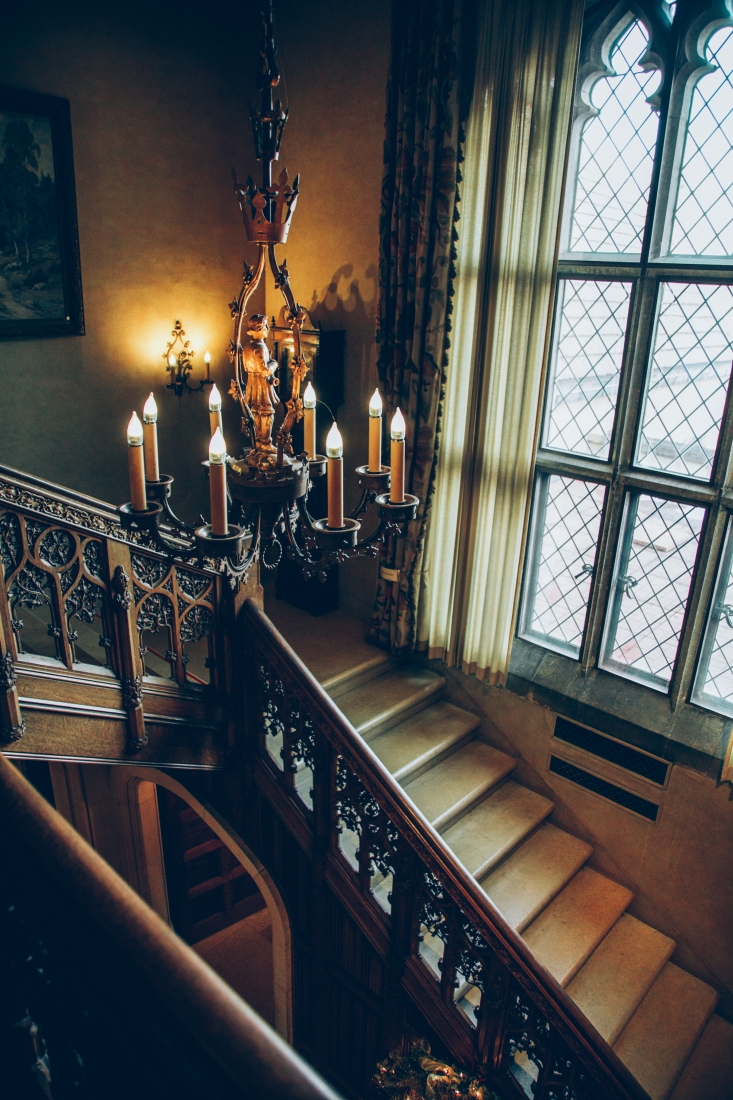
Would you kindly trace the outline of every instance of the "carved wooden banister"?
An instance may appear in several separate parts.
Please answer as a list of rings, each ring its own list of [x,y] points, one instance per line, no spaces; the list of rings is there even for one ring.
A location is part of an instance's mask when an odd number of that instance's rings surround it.
[[[374,946],[388,959],[392,975],[416,999],[429,1022],[458,1059],[484,1069],[506,1096],[532,1096],[534,1100],[648,1100],[647,1095],[565,992],[500,913],[255,603],[247,600],[241,614],[242,638],[247,648],[249,728],[255,778],[302,845],[324,861],[324,873]]]
[[[149,762],[215,767],[221,764],[225,739],[225,619],[222,576],[204,564],[175,560],[149,545],[146,534],[123,529],[111,504],[0,465],[0,739],[19,752],[96,759],[135,757]],[[206,647],[206,674],[193,675],[188,665],[191,646],[203,641]],[[73,732],[60,726],[60,714],[81,719]],[[158,675],[146,677],[146,655],[155,653]],[[177,726],[181,736],[171,739],[170,729]],[[197,731],[192,737],[185,734],[192,725]]]
[[[133,1095],[190,1098],[276,1097],[288,1100],[339,1100],[331,1088],[140,899],[138,896],[0,754],[0,830],[3,840],[0,858],[0,1050],[4,1095],[128,1099]]]

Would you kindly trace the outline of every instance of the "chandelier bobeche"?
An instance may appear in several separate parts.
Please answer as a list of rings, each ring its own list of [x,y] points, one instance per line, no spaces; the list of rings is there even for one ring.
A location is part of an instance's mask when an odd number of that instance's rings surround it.
[[[403,534],[416,513],[419,498],[405,493],[405,423],[399,408],[392,421],[390,466],[382,465],[382,402],[377,390],[369,405],[369,461],[356,469],[362,498],[349,516],[343,514],[343,443],[335,421],[328,435],[325,456],[316,453],[316,393],[310,381],[302,397],[300,391],[309,369],[300,340],[307,313],[294,299],[286,260],[279,265],[275,248],[286,241],[299,195],[299,176],[290,187],[285,168],[273,184],[273,162],[277,161],[288,112],[272,96],[279,82],[271,1],[263,16],[263,36],[257,85],[261,92],[260,110],[250,109],[256,153],[264,168],[261,188],[249,177],[244,187],[233,177],[248,240],[259,248],[254,268],[245,261],[241,289],[230,307],[235,329],[227,351],[235,372],[229,392],[241,408],[243,430],[251,444],[239,459],[228,456],[222,431],[221,396],[214,385],[208,402],[212,435],[207,463],[210,485],[211,523],[195,527],[178,520],[169,503],[173,478],[159,473],[157,444],[157,410],[152,393],[146,403],[142,423],[134,413],[128,428],[131,501],[118,509],[123,525],[144,531],[155,546],[178,559],[202,558],[229,574],[234,585],[256,559],[268,570],[279,564],[284,540],[305,576],[325,577],[331,565],[355,554],[376,554],[378,543]],[[273,438],[277,397],[277,362],[271,358],[267,342],[270,327],[264,314],[247,315],[246,305],[261,281],[267,263],[285,302],[284,322],[292,330],[294,354],[290,360],[291,386],[282,421]],[[328,516],[314,520],[308,512],[308,495],[313,479],[327,475]],[[359,541],[360,517],[376,501],[379,521],[371,535]],[[296,455],[293,448],[292,429],[304,420],[304,451]]]

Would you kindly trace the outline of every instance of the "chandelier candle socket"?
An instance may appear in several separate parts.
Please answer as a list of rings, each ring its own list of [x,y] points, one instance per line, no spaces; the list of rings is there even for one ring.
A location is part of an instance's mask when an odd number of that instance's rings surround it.
[[[147,481],[156,481],[160,480],[157,432],[157,423],[158,413],[157,406],[152,391],[143,408],[144,463],[145,467],[145,477]]]
[[[377,387],[370,401],[369,408],[369,450],[368,471],[377,473],[381,472],[382,421],[382,401]]]
[[[212,437],[218,428],[223,435],[222,406],[222,398],[215,383],[212,387],[209,401],[210,429]]]
[[[327,522],[329,528],[334,529],[344,528],[343,509],[343,442],[335,420],[326,439],[326,452],[328,460],[327,482],[328,514]]]
[[[204,354],[205,370],[205,380],[208,381],[210,380],[210,370],[211,354],[208,349]]]
[[[147,509],[147,503],[145,481],[144,451],[143,442],[143,425],[134,411],[127,427],[127,433],[129,472],[132,506],[135,511],[142,512]]]
[[[304,416],[304,448],[309,459],[316,459],[316,405],[317,401],[316,394],[311,382],[308,382],[303,396]]]
[[[211,528],[214,535],[223,536],[228,534],[226,478],[226,445],[221,430],[217,427],[211,439],[209,447],[209,465],[211,522]]]
[[[404,502],[405,498],[405,440],[406,430],[404,418],[398,407],[392,420],[391,427],[391,468],[390,491],[390,502],[399,504]]]

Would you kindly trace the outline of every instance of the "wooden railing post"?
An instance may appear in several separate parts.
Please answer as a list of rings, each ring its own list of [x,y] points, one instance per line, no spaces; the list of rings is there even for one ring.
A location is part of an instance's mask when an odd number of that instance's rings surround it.
[[[0,572],[0,740],[6,743],[18,741],[25,733],[25,723],[21,715],[17,687],[17,677],[14,662],[15,652],[10,611],[4,581]]]
[[[134,753],[147,743],[144,723],[142,678],[143,668],[137,629],[133,616],[134,610],[132,571],[129,547],[124,543],[109,539],[106,542],[109,572],[115,618],[117,649],[123,706],[128,715],[128,748]]]

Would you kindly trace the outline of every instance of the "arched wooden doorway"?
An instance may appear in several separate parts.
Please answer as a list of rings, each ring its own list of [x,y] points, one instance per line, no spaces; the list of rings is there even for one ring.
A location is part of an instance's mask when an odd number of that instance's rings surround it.
[[[292,982],[290,926],[284,904],[269,875],[255,855],[219,815],[170,775],[156,768],[49,762],[55,806],[161,916],[170,923],[221,976],[272,1024],[282,1037],[292,1043]],[[165,843],[166,821],[160,818],[177,810],[183,818],[183,857],[217,855],[221,884],[230,890],[219,920],[213,906],[195,908],[187,916],[174,912],[181,896],[175,897],[175,855]],[[188,840],[184,828],[190,824]],[[202,841],[197,852],[196,837]]]

